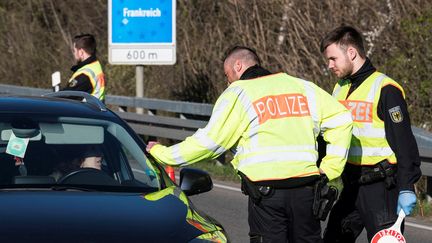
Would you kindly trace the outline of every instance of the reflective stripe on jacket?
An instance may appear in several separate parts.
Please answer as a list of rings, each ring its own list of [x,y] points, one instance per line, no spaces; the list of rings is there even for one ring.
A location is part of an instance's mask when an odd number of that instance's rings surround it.
[[[386,138],[384,123],[379,117],[377,109],[381,92],[381,88],[387,85],[392,85],[401,90],[404,96],[404,91],[400,85],[384,74],[378,72],[374,72],[356,89],[347,97],[351,84],[349,81],[341,81],[336,85],[332,95],[336,98],[350,110],[354,122],[353,133],[348,159],[348,163],[359,165],[374,165],[381,161],[386,159],[391,163],[396,163],[396,157],[389,145]]]
[[[348,110],[327,93],[314,84],[288,75],[283,72],[254,79],[236,81],[229,86],[218,99],[215,105],[209,122],[205,128],[201,129],[181,143],[168,147],[160,145],[155,145],[150,152],[156,160],[162,163],[174,165],[182,165],[215,158],[230,148],[234,148],[235,157],[231,162],[235,168],[242,172],[253,181],[275,180],[316,175],[320,174],[316,164],[318,156],[316,139],[320,132],[328,143],[327,154],[322,161],[320,167],[326,174],[330,180],[339,176],[343,169],[346,161],[352,130],[352,120]]]
[[[87,76],[89,79],[93,88],[91,94],[101,100],[105,100],[105,80],[101,65],[99,61],[95,61],[93,62],[88,64],[80,68],[74,73],[73,74],[69,82],[79,75],[83,74]]]

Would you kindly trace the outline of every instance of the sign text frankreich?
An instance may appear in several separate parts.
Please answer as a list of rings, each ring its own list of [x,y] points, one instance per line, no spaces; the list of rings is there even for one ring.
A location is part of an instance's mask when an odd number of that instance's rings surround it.
[[[261,98],[253,102],[253,106],[258,116],[259,124],[263,123],[270,119],[275,119],[289,117],[293,117],[310,116],[310,112],[308,107],[307,98],[301,94],[280,94],[282,95],[266,96]]]

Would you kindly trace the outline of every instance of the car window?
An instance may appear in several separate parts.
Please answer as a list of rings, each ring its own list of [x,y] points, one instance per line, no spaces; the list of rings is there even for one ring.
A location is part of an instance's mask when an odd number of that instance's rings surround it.
[[[112,188],[120,188],[134,190],[148,190],[152,191],[160,189],[160,172],[145,155],[143,150],[137,142],[134,134],[130,134],[125,128],[114,122],[104,120],[70,117],[24,116],[15,115],[6,117],[0,116],[0,185],[5,186],[24,185],[28,186],[55,185],[90,185],[94,187],[100,186],[101,190],[105,186]]]

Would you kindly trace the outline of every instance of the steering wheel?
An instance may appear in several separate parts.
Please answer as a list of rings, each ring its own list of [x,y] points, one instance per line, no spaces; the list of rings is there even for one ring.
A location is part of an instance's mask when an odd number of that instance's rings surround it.
[[[100,170],[92,168],[81,168],[71,172],[65,175],[58,180],[57,184],[64,184],[87,185],[98,185],[105,186],[103,185],[112,186],[120,185],[120,183],[114,179],[104,172]]]

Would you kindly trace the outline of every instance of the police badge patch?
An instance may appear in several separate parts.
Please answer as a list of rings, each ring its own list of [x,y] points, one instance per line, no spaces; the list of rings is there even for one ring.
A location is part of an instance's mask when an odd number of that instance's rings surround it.
[[[397,107],[394,107],[388,110],[391,118],[394,123],[399,123],[403,121],[403,117],[402,112],[400,108],[400,106],[395,106]]]

